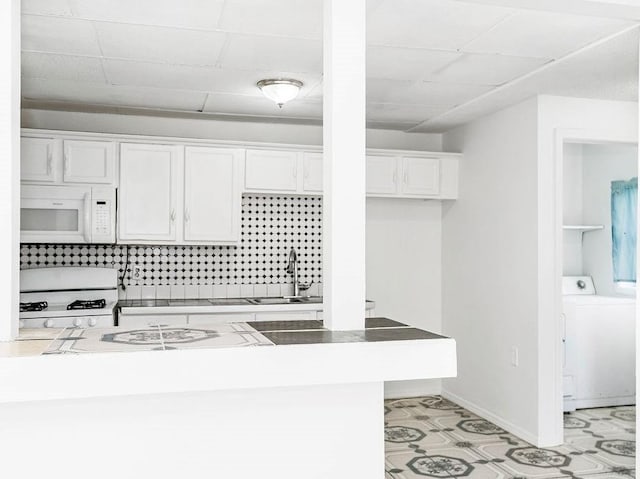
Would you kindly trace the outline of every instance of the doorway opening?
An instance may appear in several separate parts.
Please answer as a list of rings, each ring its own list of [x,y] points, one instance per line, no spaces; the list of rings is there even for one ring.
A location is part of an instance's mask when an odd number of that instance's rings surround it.
[[[571,139],[563,141],[561,161],[562,193],[558,198],[561,205],[561,249],[559,270],[560,325],[562,350],[557,371],[561,378],[561,407],[566,419],[576,410],[635,404],[636,302],[637,202],[638,143]]]

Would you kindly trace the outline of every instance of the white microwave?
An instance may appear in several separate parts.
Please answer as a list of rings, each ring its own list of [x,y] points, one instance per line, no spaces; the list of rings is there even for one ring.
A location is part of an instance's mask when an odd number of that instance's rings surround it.
[[[69,186],[23,186],[21,188],[20,227],[21,231],[20,238],[21,243],[115,243],[116,191],[115,187]]]

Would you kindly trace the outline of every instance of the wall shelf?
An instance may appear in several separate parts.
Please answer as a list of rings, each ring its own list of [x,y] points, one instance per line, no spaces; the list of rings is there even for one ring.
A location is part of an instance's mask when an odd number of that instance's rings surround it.
[[[604,229],[604,225],[563,225],[563,230],[572,231],[578,231],[583,233],[586,232],[600,230]]]

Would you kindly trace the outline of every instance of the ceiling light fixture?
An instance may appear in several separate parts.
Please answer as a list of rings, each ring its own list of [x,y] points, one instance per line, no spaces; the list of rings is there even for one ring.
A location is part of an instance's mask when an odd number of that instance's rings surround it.
[[[265,96],[276,103],[280,109],[287,102],[294,99],[298,95],[300,88],[304,85],[301,81],[290,79],[266,79],[258,81],[257,85]]]

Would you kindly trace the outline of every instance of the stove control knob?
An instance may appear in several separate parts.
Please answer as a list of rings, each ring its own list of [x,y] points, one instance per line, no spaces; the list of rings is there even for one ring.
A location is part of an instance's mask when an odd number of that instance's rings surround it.
[[[88,325],[91,327],[92,327],[96,326],[97,322],[98,321],[94,318],[90,318],[88,321]]]
[[[52,320],[51,319],[47,319],[46,321],[45,319],[44,325],[46,328],[50,328],[54,325]]]
[[[82,324],[82,320],[79,318],[75,318],[77,319],[74,319],[73,323],[75,327],[80,327]]]

